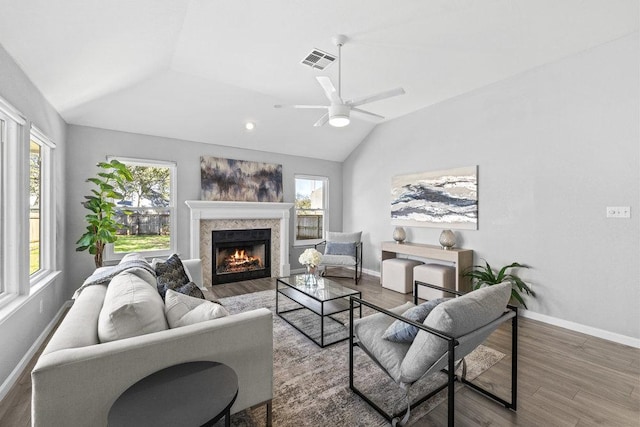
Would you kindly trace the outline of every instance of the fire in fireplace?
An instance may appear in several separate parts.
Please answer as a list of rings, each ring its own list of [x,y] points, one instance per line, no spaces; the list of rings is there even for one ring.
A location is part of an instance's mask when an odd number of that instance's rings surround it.
[[[234,250],[232,249],[228,252],[234,252],[227,256],[223,256],[220,264],[215,271],[219,274],[223,274],[239,272],[249,270],[263,269],[264,267],[262,260],[259,256],[254,256],[251,249],[237,248]],[[260,246],[256,247],[260,249]]]
[[[271,229],[244,229],[242,230],[212,230],[212,284],[220,284],[271,276],[270,259]]]

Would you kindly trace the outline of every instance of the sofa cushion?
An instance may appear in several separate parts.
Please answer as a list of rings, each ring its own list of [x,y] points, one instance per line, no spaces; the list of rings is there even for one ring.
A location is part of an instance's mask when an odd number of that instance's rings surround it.
[[[228,311],[220,304],[198,298],[191,297],[169,289],[166,293],[165,300],[165,314],[170,328],[175,328],[214,319],[229,315]]]
[[[394,342],[412,343],[418,332],[417,327],[401,321],[400,320],[396,320],[389,326],[381,338]],[[428,315],[437,305],[446,300],[445,298],[439,298],[437,299],[431,300],[409,309],[403,312],[401,316],[418,323],[423,323]]]
[[[157,284],[157,288],[163,300],[168,289],[194,297],[204,299],[204,295],[195,283],[191,282],[178,255],[174,254],[163,262],[157,262],[155,266]]]
[[[108,286],[98,321],[98,337],[102,343],[169,329],[164,314],[164,304],[156,289],[151,286],[137,275],[126,271],[119,274],[112,279]]]
[[[456,338],[460,337],[486,325],[501,316],[505,310],[511,295],[511,284],[506,282],[470,292],[461,297],[444,302],[435,307],[424,321],[424,325]],[[423,330],[419,332],[401,364],[402,382],[412,383],[418,379],[436,362],[446,353],[448,346],[447,341]]]

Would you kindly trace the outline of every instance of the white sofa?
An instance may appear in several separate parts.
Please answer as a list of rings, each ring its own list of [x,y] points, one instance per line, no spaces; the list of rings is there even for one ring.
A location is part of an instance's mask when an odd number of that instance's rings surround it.
[[[32,426],[106,426],[108,411],[119,395],[136,382],[154,372],[170,366],[189,361],[214,361],[226,364],[235,370],[239,383],[239,392],[231,411],[233,413],[265,403],[270,420],[273,374],[273,328],[271,311],[265,308],[249,311],[191,325],[105,343],[99,343],[97,329],[99,315],[108,287],[104,285],[94,285],[84,288],[47,345],[32,371]],[[202,274],[200,260],[187,260],[182,262],[189,271],[193,281],[201,286]],[[197,397],[183,396],[188,399]]]

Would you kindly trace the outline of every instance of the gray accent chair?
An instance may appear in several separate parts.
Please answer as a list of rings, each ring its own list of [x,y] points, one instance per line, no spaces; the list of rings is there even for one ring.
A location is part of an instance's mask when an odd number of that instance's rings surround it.
[[[322,249],[323,255],[320,266],[323,271],[323,276],[328,276],[327,271],[327,267],[345,267],[354,269],[354,282],[357,286],[358,281],[362,274],[362,256],[363,252],[361,239],[362,231],[346,233],[342,232],[326,232],[326,240],[315,245],[316,250]],[[343,276],[333,276],[337,278]]]
[[[437,288],[458,296],[441,303],[430,312],[422,324],[402,317],[403,312],[416,305],[409,302],[388,311],[356,297],[350,297],[349,385],[351,390],[358,395],[395,426],[404,424],[408,421],[411,410],[444,389],[448,389],[448,426],[454,426],[454,384],[458,381],[515,411],[517,398],[517,307],[507,306],[511,293],[511,283],[502,283],[473,291],[466,294],[443,288]],[[503,323],[511,320],[512,330],[511,387],[511,402],[507,401],[467,380],[464,358],[483,342]],[[375,362],[402,390],[407,401],[407,408],[391,415],[381,408],[354,385],[354,350],[356,346]],[[447,381],[435,390],[410,402],[408,397],[411,386],[421,379],[440,372],[447,372]],[[396,319],[419,329],[415,339],[408,343],[396,343],[381,338],[388,328]],[[374,309],[378,313],[354,321],[353,311],[361,305]],[[463,367],[461,376],[456,375],[456,370],[462,363]],[[416,285],[435,287],[417,281]]]

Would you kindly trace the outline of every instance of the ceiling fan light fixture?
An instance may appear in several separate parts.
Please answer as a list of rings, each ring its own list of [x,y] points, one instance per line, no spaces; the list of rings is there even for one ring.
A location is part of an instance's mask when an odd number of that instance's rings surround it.
[[[346,105],[342,105],[336,104],[329,107],[329,124],[334,127],[344,127],[350,124],[350,120],[349,114],[351,109]]]
[[[334,116],[329,119],[329,124],[334,127],[344,127],[350,124],[350,118],[345,116]]]
[[[302,109],[328,109],[328,112],[323,115],[314,123],[313,127],[320,127],[324,125],[328,122],[331,127],[344,127],[350,125],[350,115],[351,111],[355,112],[357,118],[361,118],[372,121],[377,122],[384,119],[383,116],[358,108],[362,105],[404,94],[406,92],[401,88],[397,88],[365,97],[346,101],[342,98],[341,57],[341,48],[348,39],[345,35],[337,35],[332,38],[334,43],[338,48],[338,56],[331,61],[337,59],[338,69],[338,81],[337,90],[328,76],[322,75],[316,76],[316,79],[324,91],[326,97],[329,101],[331,105],[274,105],[275,108],[279,108],[288,107]],[[312,52],[303,62],[308,61],[313,64],[323,52],[315,48]]]

